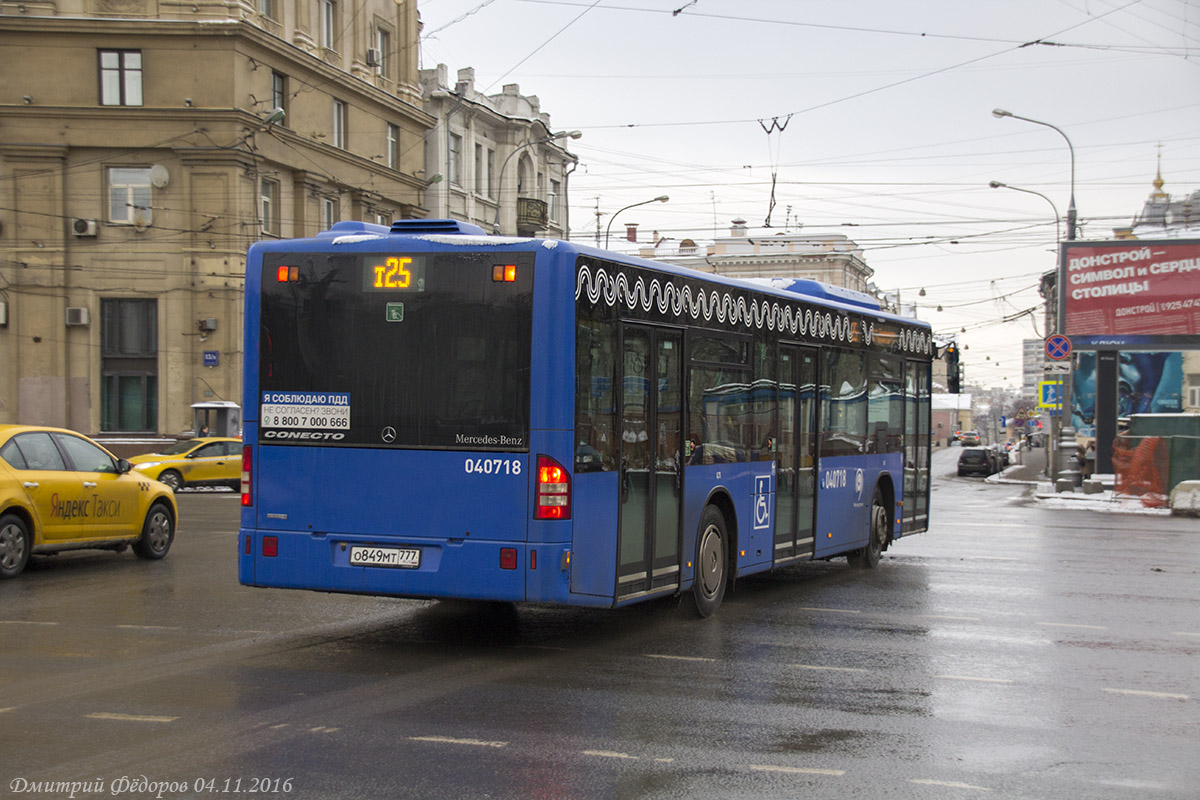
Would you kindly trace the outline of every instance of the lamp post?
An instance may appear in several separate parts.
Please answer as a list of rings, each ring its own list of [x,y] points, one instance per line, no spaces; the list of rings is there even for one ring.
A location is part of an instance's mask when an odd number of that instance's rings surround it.
[[[1047,195],[1036,191],[1010,185],[994,180],[989,182],[990,188],[1006,188],[1011,190],[1038,196],[1050,204],[1054,211],[1054,215],[1056,226],[1056,253],[1061,239],[1061,231],[1060,220],[1056,205],[1053,202]]]
[[[1056,253],[1061,237],[1058,209],[1051,199],[1046,195],[1036,191],[1010,185],[994,180],[988,183],[991,188],[1004,188],[1037,196],[1049,203],[1054,212],[1056,225]],[[1051,446],[1048,450],[1057,453],[1059,445],[1058,441],[1060,424],[1058,417],[1051,417]],[[1052,481],[1057,480],[1059,473],[1059,463],[1060,459],[1052,455],[1048,460],[1048,472]],[[1047,318],[1048,323],[1054,321],[1048,313]]]
[[[503,188],[503,177],[505,169],[512,157],[524,149],[536,145],[565,138],[578,140],[583,135],[581,131],[576,130],[572,131],[563,131],[518,145],[505,159],[502,163],[497,180],[497,207],[493,227],[493,235],[500,235],[500,214],[502,206]]]
[[[655,202],[668,202],[670,197],[666,195],[662,195],[651,199],[631,204],[619,209],[611,215],[610,220],[606,228],[605,239],[605,249],[608,248],[611,226],[616,217],[625,210]]]
[[[1058,466],[1057,477],[1055,481],[1056,491],[1065,491],[1069,484],[1071,492],[1079,484],[1080,472],[1074,461],[1073,451],[1076,447],[1076,432],[1072,424],[1072,393],[1073,371],[1063,376],[1063,390],[1060,396],[1064,418],[1061,423],[1059,449],[1058,457],[1052,462]],[[992,111],[993,116],[1000,118],[1010,117],[1053,129],[1063,137],[1069,147],[1071,168],[1070,177],[1070,195],[1067,213],[1067,241],[1074,241],[1076,237],[1075,178],[1075,155],[1073,146],[1068,136],[1058,127],[1046,122],[1014,114],[1009,111],[997,108]],[[1061,333],[1064,329],[1064,320],[1058,319],[1057,331]],[[1065,286],[1061,285],[1056,287],[1059,293],[1065,291]]]
[[[1070,194],[1067,215],[1067,241],[1074,241],[1076,237],[1075,175],[1075,155],[1072,143],[1064,131],[1052,124],[1042,121],[1018,115],[1006,110],[997,108],[992,111],[993,116],[1000,119],[1009,117],[1044,126],[1052,129],[1061,135],[1068,145],[1070,156]]]

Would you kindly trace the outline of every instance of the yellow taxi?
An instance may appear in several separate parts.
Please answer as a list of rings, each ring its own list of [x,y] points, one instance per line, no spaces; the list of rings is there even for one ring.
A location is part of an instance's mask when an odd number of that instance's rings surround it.
[[[227,486],[236,490],[240,489],[242,470],[242,443],[239,438],[205,437],[183,441],[160,452],[136,456],[130,459],[134,470],[164,483],[176,491],[187,486]]]
[[[69,430],[39,426],[0,424],[0,579],[16,577],[25,568],[31,555],[77,549],[111,549],[120,552],[131,545],[136,555],[145,559],[162,559],[172,544],[179,511],[169,487],[132,471],[128,461],[118,459],[87,437]]]

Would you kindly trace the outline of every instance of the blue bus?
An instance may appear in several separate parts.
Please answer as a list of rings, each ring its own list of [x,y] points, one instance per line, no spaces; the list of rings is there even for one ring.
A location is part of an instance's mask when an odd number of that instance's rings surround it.
[[[805,560],[846,556],[853,564],[872,568],[897,538],[927,529],[929,504],[930,366],[936,348],[928,324],[887,314],[867,295],[809,281],[744,282],[562,241],[486,236],[478,227],[448,220],[402,220],[389,227],[346,221],[313,238],[256,243],[247,254],[242,507],[238,578],[245,585],[420,598],[455,598],[613,608],[662,596],[683,596],[701,617],[713,614],[738,578]]]

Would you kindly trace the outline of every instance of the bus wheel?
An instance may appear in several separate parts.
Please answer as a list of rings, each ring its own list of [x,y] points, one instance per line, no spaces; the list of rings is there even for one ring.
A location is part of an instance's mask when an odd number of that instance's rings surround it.
[[[888,509],[885,504],[883,495],[880,489],[876,488],[870,514],[869,531],[869,541],[865,547],[850,554],[848,560],[854,566],[862,568],[873,568],[879,563],[890,530]]]
[[[726,523],[724,516],[715,506],[708,505],[702,514],[699,528],[700,532],[697,549],[695,578],[691,598],[694,609],[699,617],[706,618],[714,614],[722,603],[726,588],[728,557]]]

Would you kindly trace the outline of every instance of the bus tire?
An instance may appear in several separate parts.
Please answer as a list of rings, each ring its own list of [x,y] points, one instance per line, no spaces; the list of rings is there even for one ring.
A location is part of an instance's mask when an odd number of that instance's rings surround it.
[[[696,567],[691,602],[694,611],[700,618],[706,618],[714,614],[721,605],[726,590],[728,575],[728,537],[726,521],[720,510],[712,505],[707,505],[701,516],[697,544]]]
[[[848,561],[854,566],[861,568],[874,568],[880,561],[890,531],[889,516],[882,491],[877,487],[874,495],[869,518],[869,540],[865,547],[851,553],[848,557]]]

